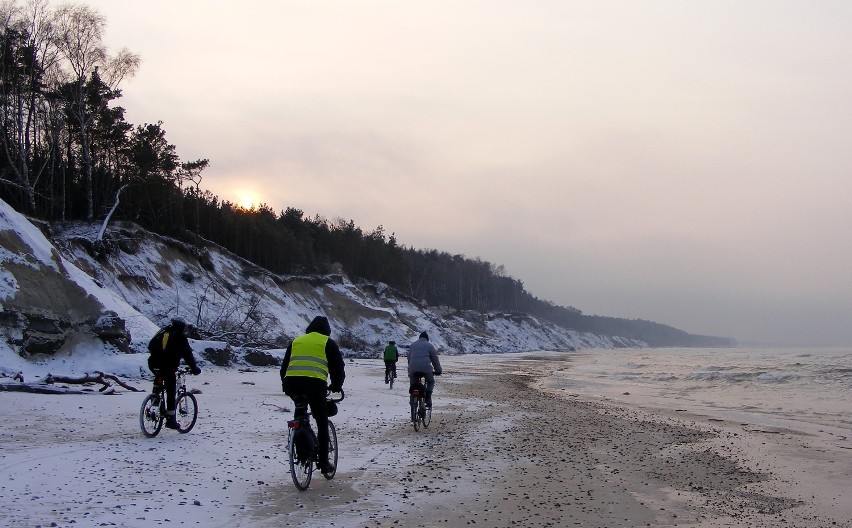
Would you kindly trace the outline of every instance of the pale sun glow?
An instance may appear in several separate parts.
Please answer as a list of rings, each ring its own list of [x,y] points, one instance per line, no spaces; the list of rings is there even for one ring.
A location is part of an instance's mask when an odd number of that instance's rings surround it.
[[[242,190],[237,193],[238,198],[237,202],[240,207],[246,209],[251,209],[252,207],[256,207],[260,205],[260,201],[259,197],[257,193],[251,190]]]

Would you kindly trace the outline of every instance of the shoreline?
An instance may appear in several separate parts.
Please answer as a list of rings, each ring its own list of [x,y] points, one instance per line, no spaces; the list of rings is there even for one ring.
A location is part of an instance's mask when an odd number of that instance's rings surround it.
[[[852,526],[852,511],[840,495],[852,476],[848,462],[834,474],[814,474],[835,463],[822,446],[813,446],[811,437],[792,431],[745,429],[741,424],[670,409],[655,409],[574,395],[544,386],[548,374],[559,368],[570,355],[530,354],[520,357],[500,357],[490,364],[469,368],[464,377],[438,377],[434,422],[426,435],[414,436],[415,447],[431,455],[423,486],[407,486],[399,510],[418,513],[414,516],[389,512],[357,525],[367,528],[399,524],[406,526],[625,526],[774,527],[780,524],[805,528]],[[485,398],[469,410],[441,404],[441,400],[475,401]],[[495,358],[479,356],[484,364]],[[434,456],[444,450],[446,457]]]

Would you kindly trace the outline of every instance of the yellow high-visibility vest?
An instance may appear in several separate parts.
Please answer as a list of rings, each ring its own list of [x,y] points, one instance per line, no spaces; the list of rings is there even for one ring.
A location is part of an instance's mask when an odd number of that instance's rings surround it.
[[[290,360],[285,377],[308,377],[326,380],[328,376],[328,364],[325,349],[329,337],[316,332],[312,332],[296,338],[292,343]]]

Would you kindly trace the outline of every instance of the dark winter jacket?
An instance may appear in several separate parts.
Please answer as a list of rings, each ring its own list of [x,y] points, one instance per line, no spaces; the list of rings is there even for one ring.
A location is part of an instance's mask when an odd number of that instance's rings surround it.
[[[340,392],[345,378],[345,365],[339,348],[336,342],[330,338],[331,329],[327,318],[322,316],[316,316],[306,329],[305,337],[313,333],[326,337],[324,349],[327,367],[329,381],[328,388],[334,392]],[[288,375],[292,357],[294,344],[298,347],[301,342],[298,338],[288,345],[280,371],[280,376],[282,380],[282,386],[286,385],[285,379]],[[294,369],[288,377],[304,377]]]
[[[151,355],[149,363],[152,367],[167,371],[174,372],[178,369],[181,359],[185,361],[187,365],[194,370],[198,368],[187,338],[184,332],[176,329],[172,325],[168,325],[157,332],[150,342],[148,348]]]

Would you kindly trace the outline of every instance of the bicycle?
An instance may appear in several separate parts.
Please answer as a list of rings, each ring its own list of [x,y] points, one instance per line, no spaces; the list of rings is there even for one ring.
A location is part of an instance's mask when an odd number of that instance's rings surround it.
[[[426,394],[425,373],[421,372],[416,372],[411,375],[412,379],[412,383],[409,390],[410,394],[411,419],[415,431],[419,431],[421,425],[426,429],[431,421],[431,406],[426,406]]]
[[[294,419],[288,421],[289,434],[288,439],[289,466],[292,479],[296,487],[301,491],[307,490],[310,484],[314,468],[319,466],[319,448],[317,436],[311,425],[310,418],[313,414],[308,411],[308,403],[306,399],[294,398],[295,407]],[[329,443],[329,460],[335,468],[332,472],[323,475],[327,480],[331,480],[335,475],[339,457],[336,430],[333,422],[329,419],[328,423]],[[337,403],[343,400],[345,396],[341,389],[339,398],[327,397],[327,404],[329,408],[329,418],[335,415],[337,414]]]
[[[166,417],[167,396],[163,378],[159,375],[155,375],[153,391],[143,401],[140,413],[140,424],[143,434],[150,438],[155,437],[161,430]],[[177,429],[179,433],[188,433],[194,426],[197,419],[198,409],[196,397],[186,390],[185,376],[191,372],[190,367],[180,367],[177,372],[177,384],[175,418],[179,425]]]
[[[389,389],[393,388],[394,381],[397,377],[397,373],[395,364],[390,368],[389,373],[386,369],[385,382],[389,384]]]

